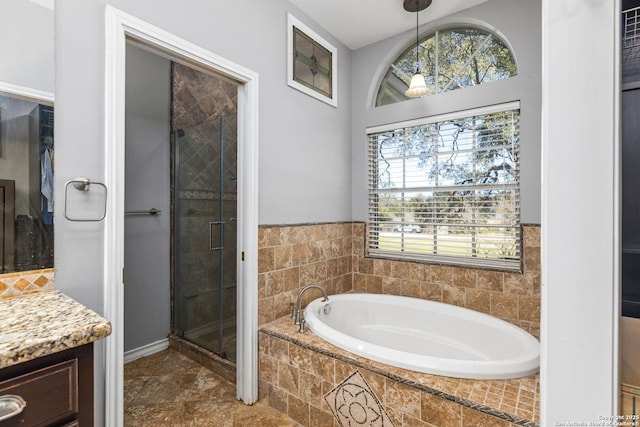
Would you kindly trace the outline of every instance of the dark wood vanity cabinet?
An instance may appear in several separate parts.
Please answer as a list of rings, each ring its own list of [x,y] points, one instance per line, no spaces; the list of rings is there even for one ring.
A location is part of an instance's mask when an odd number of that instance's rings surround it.
[[[26,401],[26,406],[21,414],[0,422],[0,427],[25,427],[58,426],[70,427],[74,426],[87,427],[93,426],[93,344],[91,343],[9,367],[0,370],[0,397],[6,395],[18,395]]]

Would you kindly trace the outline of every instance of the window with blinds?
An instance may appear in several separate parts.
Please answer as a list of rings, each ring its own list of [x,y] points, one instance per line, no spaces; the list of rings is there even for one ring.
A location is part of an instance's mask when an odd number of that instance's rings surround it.
[[[367,129],[369,141],[369,214],[367,230],[367,255],[390,258],[431,261],[444,264],[485,267],[509,270],[521,270],[521,246],[519,168],[519,102],[514,102],[444,115]]]

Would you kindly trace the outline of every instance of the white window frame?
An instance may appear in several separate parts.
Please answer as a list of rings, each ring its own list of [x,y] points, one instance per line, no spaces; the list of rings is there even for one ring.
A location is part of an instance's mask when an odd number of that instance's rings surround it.
[[[494,28],[488,28],[475,24],[456,21],[449,25],[421,35],[419,44],[421,49],[425,49],[424,43],[433,38],[435,46],[433,62],[434,69],[432,74],[426,71],[424,62],[420,60],[421,71],[427,81],[427,85],[431,90],[427,95],[439,94],[451,91],[451,85],[459,79],[460,75],[477,55],[481,54],[486,43],[493,39],[501,42],[510,53],[516,68],[514,74],[500,78],[483,80],[477,84],[481,84],[508,79],[518,75],[518,64],[513,50],[505,37]],[[474,30],[485,36],[484,40],[476,49],[470,57],[466,58],[464,64],[460,69],[458,73],[442,86],[440,80],[440,73],[441,53],[439,47],[441,34],[464,29]],[[416,51],[415,36],[400,54],[396,55],[383,72],[372,99],[373,108],[381,107],[409,100],[404,94],[414,70],[406,70],[405,76],[406,80],[399,78],[393,71],[402,72],[398,65],[404,58]],[[382,103],[380,99],[381,92],[391,86],[396,86],[398,98],[394,101]],[[467,85],[457,89],[465,89],[475,85]],[[395,80],[389,77],[395,76]],[[390,82],[395,81],[395,85]]]
[[[337,79],[338,75],[338,53],[337,48],[290,13],[287,13],[287,82],[289,86],[298,90],[312,97],[337,108],[338,104],[338,83]],[[331,89],[331,96],[328,96],[297,82],[294,78],[293,68],[294,70],[294,54],[293,50],[294,32],[295,27],[301,31],[331,53],[332,70],[331,79],[332,88]]]
[[[379,162],[377,135],[392,131],[406,131],[421,126],[512,111],[520,111],[520,101],[505,103],[385,125],[367,128],[366,132],[369,138],[368,165],[369,183],[369,211],[366,238],[367,256],[374,257],[427,262],[468,267],[489,268],[510,271],[522,271],[522,233],[520,219],[520,183],[519,178],[520,164],[518,158],[519,147],[518,136],[514,138],[512,144],[515,155],[515,182],[508,184],[504,183],[488,184],[478,182],[441,186],[437,184],[425,182],[425,186],[405,183],[394,183],[393,188],[384,188],[380,186],[377,167]],[[438,192],[457,191],[458,188],[474,193],[474,191],[499,189],[507,191],[511,196],[510,204],[502,222],[493,224],[483,222],[465,224],[471,231],[472,238],[471,247],[475,248],[476,236],[481,234],[480,229],[497,231],[503,229],[510,230],[509,242],[513,245],[504,257],[497,257],[481,251],[472,250],[470,255],[460,255],[452,246],[459,243],[452,243],[455,238],[442,238],[438,227],[453,226],[452,222],[445,220],[441,223],[431,220],[429,230],[422,229],[415,219],[404,215],[411,209],[409,199],[405,199],[405,194],[426,192],[434,194]],[[380,213],[379,194],[394,193],[399,195],[402,215],[399,220],[388,222]],[[403,154],[394,160],[402,160],[400,168],[403,178],[415,169],[408,165],[409,156]],[[430,244],[426,235],[413,232],[433,230]],[[439,237],[443,242],[438,248],[436,241]],[[474,200],[474,196],[469,196],[469,200]]]

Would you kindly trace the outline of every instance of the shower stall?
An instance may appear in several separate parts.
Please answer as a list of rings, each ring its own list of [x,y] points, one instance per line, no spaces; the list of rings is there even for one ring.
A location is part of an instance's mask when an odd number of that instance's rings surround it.
[[[179,129],[174,129],[173,174],[173,273],[173,333],[232,362],[236,362],[236,305],[237,187],[237,118],[235,113]]]

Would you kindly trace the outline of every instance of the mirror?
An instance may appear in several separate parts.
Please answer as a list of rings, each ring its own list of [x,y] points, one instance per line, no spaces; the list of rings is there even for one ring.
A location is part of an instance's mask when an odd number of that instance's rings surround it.
[[[54,158],[53,119],[54,110],[52,105],[18,97],[0,92],[0,274],[49,268],[53,268],[53,208],[53,180]]]

